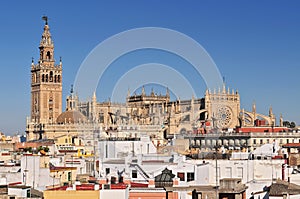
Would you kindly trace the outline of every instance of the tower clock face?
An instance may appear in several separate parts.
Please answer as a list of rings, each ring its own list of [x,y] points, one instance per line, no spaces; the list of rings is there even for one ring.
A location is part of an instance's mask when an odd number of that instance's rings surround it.
[[[219,128],[221,128],[228,127],[232,121],[232,110],[227,106],[221,106],[217,108],[217,124]]]

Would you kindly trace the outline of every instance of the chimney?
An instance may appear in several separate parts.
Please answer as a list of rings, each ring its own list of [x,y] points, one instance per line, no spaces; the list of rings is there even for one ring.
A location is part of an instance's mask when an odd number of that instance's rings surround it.
[[[148,188],[155,188],[155,182],[153,178],[150,178],[148,182]]]
[[[179,185],[179,178],[175,177],[173,179],[173,186],[175,186]]]
[[[131,182],[130,178],[126,178],[126,176],[123,180],[124,183],[128,185],[132,184],[131,183]]]
[[[106,184],[107,182],[106,178],[100,178],[98,181],[99,184]]]
[[[99,190],[99,186],[100,188],[99,184],[95,184],[94,186],[94,190]]]

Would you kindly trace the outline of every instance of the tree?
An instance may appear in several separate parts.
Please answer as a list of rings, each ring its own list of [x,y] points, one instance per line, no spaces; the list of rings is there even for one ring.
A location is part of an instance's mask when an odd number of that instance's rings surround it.
[[[48,146],[44,147],[44,150],[46,153],[49,152],[49,148],[47,147]]]
[[[290,128],[295,128],[296,126],[295,122],[291,122],[290,124]]]
[[[291,125],[289,121],[283,121],[283,126],[286,127],[290,128],[290,124]]]
[[[290,128],[295,128],[296,127],[296,123],[295,122],[283,121],[283,126]]]

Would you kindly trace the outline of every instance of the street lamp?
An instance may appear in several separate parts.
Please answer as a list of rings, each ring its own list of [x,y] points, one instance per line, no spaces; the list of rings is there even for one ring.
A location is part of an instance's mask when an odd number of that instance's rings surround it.
[[[219,198],[218,193],[218,168],[217,157],[218,159],[217,154],[218,147],[216,144],[215,149],[215,153],[214,151],[215,159],[216,163],[215,161],[216,167],[216,199],[218,199]]]

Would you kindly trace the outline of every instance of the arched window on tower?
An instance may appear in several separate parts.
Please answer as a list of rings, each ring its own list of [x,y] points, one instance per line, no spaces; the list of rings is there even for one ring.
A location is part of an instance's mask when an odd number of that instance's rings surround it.
[[[50,71],[49,81],[52,82],[53,82],[53,71]]]
[[[45,81],[46,82],[48,82],[48,74],[46,74]]]
[[[45,76],[46,75],[42,74],[42,82],[46,81],[45,80]]]
[[[61,76],[59,74],[57,79],[58,83],[62,82],[61,81]]]
[[[54,77],[54,81],[56,84],[57,80],[57,75],[55,75]]]
[[[51,59],[51,54],[49,50],[46,55],[46,59],[49,60]]]

